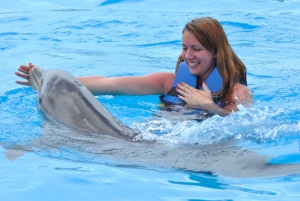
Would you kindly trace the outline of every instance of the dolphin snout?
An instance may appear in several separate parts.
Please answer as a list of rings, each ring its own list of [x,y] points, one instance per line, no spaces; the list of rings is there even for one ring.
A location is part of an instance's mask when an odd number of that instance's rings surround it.
[[[42,68],[38,67],[32,67],[34,68],[30,69],[29,74],[29,78],[31,85],[35,91],[39,91],[41,85],[41,81],[43,77],[45,72]]]

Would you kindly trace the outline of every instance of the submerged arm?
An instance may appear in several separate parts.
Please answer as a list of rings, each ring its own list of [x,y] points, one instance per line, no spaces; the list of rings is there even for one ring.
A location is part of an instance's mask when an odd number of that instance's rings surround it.
[[[199,90],[192,87],[184,83],[177,85],[177,91],[178,91],[180,95],[178,97],[189,105],[193,107],[199,107],[204,109],[211,113],[213,113],[221,116],[225,116],[232,113],[233,111],[237,111],[239,110],[237,106],[240,104],[245,105],[243,106],[249,107],[252,103],[253,102],[252,98],[252,94],[248,88],[238,83],[232,87],[232,92],[229,96],[229,98],[228,102],[225,107],[221,107],[215,103],[214,102],[212,98],[211,91],[210,91],[205,83],[203,83],[203,86],[204,90]]]
[[[241,84],[238,83],[233,86],[231,94],[229,94],[230,96],[228,103],[224,108],[225,109],[228,111],[237,111],[239,110],[237,106],[240,105],[242,105],[246,107],[250,107],[253,103],[253,99],[251,91],[245,86]]]

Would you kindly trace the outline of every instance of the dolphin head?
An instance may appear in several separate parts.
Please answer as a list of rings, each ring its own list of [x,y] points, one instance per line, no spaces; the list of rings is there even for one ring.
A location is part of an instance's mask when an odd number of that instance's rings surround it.
[[[42,84],[42,79],[45,73],[45,72],[42,68],[36,67],[34,67],[30,69],[29,74],[29,80],[31,84],[31,85],[35,91],[39,91]]]

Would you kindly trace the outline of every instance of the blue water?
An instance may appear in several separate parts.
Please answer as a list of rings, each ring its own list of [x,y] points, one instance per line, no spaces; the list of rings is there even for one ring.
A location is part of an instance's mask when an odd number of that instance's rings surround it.
[[[300,163],[300,88],[299,79],[300,25],[300,1],[250,0],[174,1],[170,0],[113,0],[109,1],[85,0],[68,1],[48,0],[42,1],[20,0],[0,1],[0,59],[1,63],[0,92],[0,191],[0,200],[245,200],[300,200],[300,173],[271,176],[243,178],[223,175],[215,175],[155,167],[144,167],[106,163],[99,155],[91,154],[91,147],[76,143],[67,142],[64,146],[57,146],[56,141],[47,140],[43,142],[43,126],[45,122],[41,113],[36,106],[36,94],[31,88],[19,86],[13,82],[18,78],[13,74],[19,65],[31,62],[46,69],[64,69],[76,76],[91,75],[117,76],[124,75],[142,75],[159,71],[173,72],[177,58],[181,49],[181,32],[184,24],[195,17],[210,16],[219,20],[224,27],[232,47],[247,66],[249,87],[253,93],[255,102],[252,108],[242,108],[239,112],[224,118],[215,116],[203,122],[181,122],[174,124],[165,119],[155,116],[158,110],[158,96],[100,96],[96,98],[114,115],[128,126],[142,130],[146,138],[155,138],[163,143],[177,145],[184,143],[208,145],[233,138],[245,149],[272,156],[269,164],[285,164],[296,165]],[[38,140],[40,146],[33,146]],[[16,150],[11,156],[10,149]],[[31,150],[24,153],[20,150]]]

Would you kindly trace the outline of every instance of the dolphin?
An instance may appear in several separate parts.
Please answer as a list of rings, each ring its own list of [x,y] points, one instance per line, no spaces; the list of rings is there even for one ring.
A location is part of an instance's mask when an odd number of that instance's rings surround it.
[[[103,106],[80,81],[66,71],[60,70],[53,70],[45,71],[41,68],[35,67],[29,71],[29,79],[34,90],[38,92],[38,106],[50,120],[55,120],[69,127],[93,133],[102,134],[100,135],[85,135],[82,139],[82,132],[73,132],[73,129],[61,129],[60,124],[44,124],[44,133],[42,138],[35,139],[33,145],[39,147],[43,147],[47,145],[52,148],[60,149],[61,146],[66,146],[78,150],[100,156],[108,164],[121,165],[129,165],[132,167],[162,167],[189,171],[194,172],[203,172],[226,176],[237,177],[266,177],[277,176],[300,173],[300,163],[292,164],[285,164],[284,157],[273,158],[270,156],[260,154],[254,150],[246,150],[239,146],[237,140],[233,138],[227,140],[205,145],[189,144],[184,143],[176,146],[166,144],[157,140],[152,141],[144,140],[139,140],[139,133],[123,124],[110,114]],[[14,149],[6,153],[9,160],[14,160],[23,154],[19,147],[14,147]],[[31,150],[30,146],[22,146],[22,149]]]
[[[66,71],[60,70],[52,70],[46,71],[39,67],[34,67],[29,72],[29,79],[33,88],[38,94],[38,107],[50,120],[54,120],[64,124],[70,127],[89,132],[103,134],[125,139],[128,140],[133,140],[138,133],[137,131],[131,129],[122,123],[113,116],[95,97],[78,79]]]

